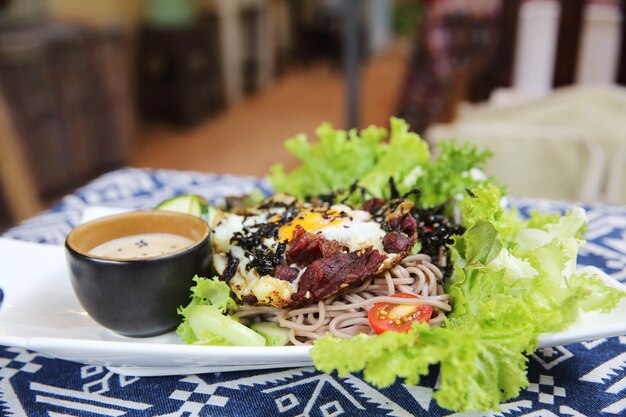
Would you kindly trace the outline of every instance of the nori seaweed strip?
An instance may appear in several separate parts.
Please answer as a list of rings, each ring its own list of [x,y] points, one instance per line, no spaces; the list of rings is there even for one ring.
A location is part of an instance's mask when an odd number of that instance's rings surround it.
[[[281,263],[281,258],[284,253],[287,245],[283,242],[278,243],[274,252],[263,244],[263,240],[270,238],[278,238],[278,231],[281,226],[291,221],[298,216],[300,210],[296,207],[295,201],[288,205],[283,203],[281,207],[286,207],[285,211],[281,216],[279,222],[274,222],[260,223],[238,232],[234,233],[230,241],[243,249],[246,256],[250,261],[246,266],[247,271],[253,268],[261,275],[271,275],[277,265]]]
[[[227,255],[227,265],[226,267],[220,276],[220,280],[228,282],[235,276],[240,260],[232,256],[230,250]]]
[[[420,252],[429,255],[435,264],[440,265],[441,248],[445,248],[444,254],[447,258],[447,245],[452,243],[452,236],[464,234],[465,228],[460,225],[455,223],[443,214],[447,205],[443,204],[441,205],[428,208],[420,208],[414,207],[411,212],[417,222],[418,239],[422,246]],[[452,271],[452,262],[446,262],[446,267],[442,268],[445,276],[449,276]]]
[[[389,179],[390,195],[390,199],[394,200],[400,198],[400,194],[395,183],[395,182],[394,178],[390,176]]]

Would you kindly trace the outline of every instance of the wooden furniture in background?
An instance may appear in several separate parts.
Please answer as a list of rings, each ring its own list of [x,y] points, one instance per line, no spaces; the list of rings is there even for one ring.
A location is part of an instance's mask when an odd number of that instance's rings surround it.
[[[219,37],[223,80],[227,104],[232,104],[245,97],[246,89],[245,74],[250,72],[250,62],[255,61],[257,66],[254,75],[256,88],[265,87],[274,77],[276,54],[276,48],[274,36],[277,5],[277,0],[216,0],[214,10],[219,22]],[[255,23],[250,25],[251,16]]]
[[[0,30],[0,86],[12,124],[17,143],[23,154],[24,164],[34,185],[34,192],[42,201],[49,200],[103,172],[126,164],[130,157],[134,132],[134,119],[129,84],[129,70],[127,63],[126,39],[124,33],[116,29],[88,29],[78,26],[42,23],[12,27],[5,27]]]
[[[618,71],[617,82],[622,85],[626,85],[626,20],[626,0],[622,0],[620,3],[620,7],[622,19],[621,32],[621,39],[619,57],[619,64]]]
[[[217,22],[215,18],[206,18],[197,23],[176,27],[161,27],[147,26],[141,29],[137,62],[138,68],[138,97],[140,112],[145,121],[171,122],[189,126],[195,124],[223,108],[224,104],[224,95],[221,74],[221,66],[219,46],[217,40]]]
[[[11,215],[16,221],[23,220],[34,215],[42,209],[42,205],[40,200],[27,163],[19,144],[19,140],[17,136],[3,98],[0,93],[0,189],[7,198],[8,207]]]
[[[554,71],[554,78],[553,83],[554,87],[559,87],[575,83],[576,67],[578,60],[578,52],[580,44],[580,35],[583,25],[583,15],[585,0],[560,0],[561,12],[557,45],[556,60]]]

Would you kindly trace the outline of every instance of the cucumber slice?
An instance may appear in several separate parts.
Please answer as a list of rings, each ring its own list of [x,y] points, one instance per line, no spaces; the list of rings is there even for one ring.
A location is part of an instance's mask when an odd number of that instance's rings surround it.
[[[290,330],[287,328],[279,326],[277,323],[271,322],[258,322],[251,325],[250,328],[256,332],[264,337],[266,341],[266,346],[286,346],[289,342],[289,334]]]
[[[198,338],[203,338],[204,332],[209,332],[223,338],[236,346],[263,346],[267,343],[263,336],[231,318],[220,313],[218,309],[212,306],[204,305],[195,305],[192,309],[188,316],[189,324],[191,328]]]
[[[199,195],[193,194],[186,194],[182,195],[179,195],[162,202],[156,206],[156,210],[170,211],[190,214],[207,220],[210,206],[205,198]]]
[[[215,206],[211,205],[208,205],[207,211],[205,216],[204,217],[205,221],[207,222],[211,229],[213,229],[213,227],[214,219],[216,215],[218,210]]]

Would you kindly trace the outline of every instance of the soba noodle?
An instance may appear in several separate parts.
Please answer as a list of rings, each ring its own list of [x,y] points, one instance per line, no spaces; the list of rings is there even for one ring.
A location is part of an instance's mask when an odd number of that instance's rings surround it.
[[[448,297],[443,291],[442,285],[443,275],[440,269],[433,263],[428,255],[419,254],[406,257],[397,265],[383,274],[374,277],[345,293],[320,301],[316,304],[292,309],[278,309],[273,307],[255,306],[243,306],[235,315],[244,322],[265,321],[272,321],[290,329],[290,341],[295,345],[306,345],[321,337],[329,330],[335,337],[348,338],[360,333],[373,334],[367,316],[368,311],[375,303],[382,302],[411,305],[426,304],[432,306],[433,312],[430,322],[430,326],[439,326],[443,322],[445,313],[451,310]],[[391,297],[396,293],[413,293],[419,298],[403,298]]]

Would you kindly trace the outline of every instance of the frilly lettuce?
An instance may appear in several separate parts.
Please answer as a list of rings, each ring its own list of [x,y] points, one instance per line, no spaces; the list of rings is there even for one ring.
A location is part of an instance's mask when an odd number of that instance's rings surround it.
[[[390,196],[389,179],[393,178],[399,192],[403,194],[417,188],[422,191],[417,204],[423,207],[440,205],[457,196],[464,197],[466,188],[474,187],[484,181],[469,174],[474,169],[483,169],[490,155],[489,151],[480,151],[474,146],[467,144],[461,146],[451,142],[441,142],[432,156],[427,143],[416,134],[411,132],[406,122],[397,118],[391,118],[389,140],[385,141],[387,129],[371,126],[358,132],[354,130],[347,131],[335,129],[329,124],[323,124],[315,131],[320,140],[313,144],[302,134],[286,141],[286,149],[301,160],[301,165],[287,173],[282,164],[273,165],[269,178],[275,191],[292,194],[302,199],[309,197],[345,191],[356,182],[373,196],[386,198]]]
[[[538,334],[564,329],[575,320],[580,311],[610,311],[624,295],[622,291],[606,286],[599,277],[575,271],[576,257],[582,243],[581,234],[585,227],[585,215],[583,209],[575,209],[563,216],[533,212],[529,219],[522,219],[516,212],[502,208],[500,188],[487,185],[469,191],[470,196],[460,204],[466,231],[462,236],[456,236],[451,247],[454,272],[444,285],[453,306],[441,328],[431,328],[426,325],[417,325],[408,333],[387,332],[377,336],[360,335],[343,341],[328,334],[315,343],[311,353],[316,367],[326,372],[337,370],[340,375],[363,370],[365,379],[375,385],[382,387],[389,385],[398,377],[406,379],[407,384],[417,383],[433,364],[440,365],[440,386],[434,397],[442,407],[459,411],[498,409],[500,403],[518,395],[520,390],[529,384],[526,376],[527,356],[536,349]]]
[[[218,345],[261,346],[265,345],[265,340],[262,336],[225,314],[233,312],[237,309],[237,305],[230,295],[230,287],[224,282],[215,277],[210,279],[196,276],[192,280],[196,283],[191,289],[191,300],[188,305],[179,308],[178,313],[184,318],[176,331],[181,337],[182,341],[189,344]]]

